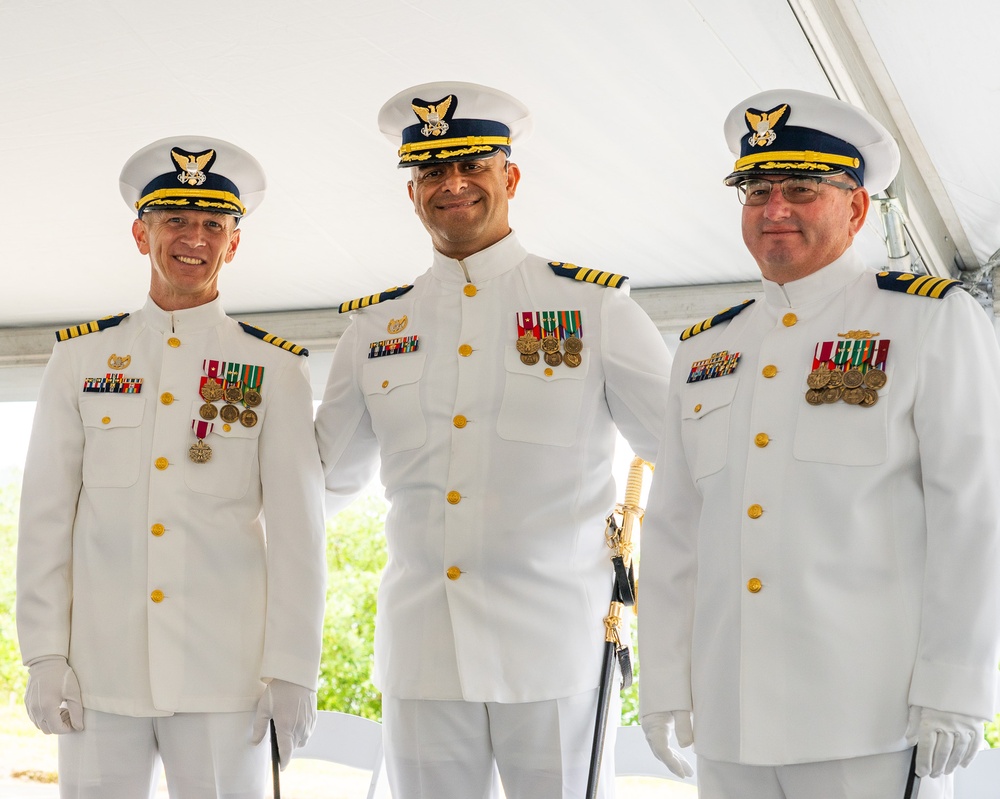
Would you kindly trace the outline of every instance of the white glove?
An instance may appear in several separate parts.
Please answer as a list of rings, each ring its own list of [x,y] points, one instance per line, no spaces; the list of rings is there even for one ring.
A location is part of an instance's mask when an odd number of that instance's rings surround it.
[[[912,706],[910,710],[909,721],[906,732],[907,742],[917,745],[917,751],[915,771],[918,777],[937,777],[950,774],[959,766],[966,767],[984,744],[984,725],[982,721],[974,717],[922,707]]]
[[[317,718],[316,703],[316,692],[300,685],[273,678],[268,684],[258,704],[252,731],[252,743],[256,745],[262,741],[269,728],[269,720],[274,720],[279,753],[280,769],[284,770],[289,763],[293,749],[304,745],[315,727]]]
[[[52,656],[32,663],[29,667],[29,677],[24,701],[29,718],[45,734],[62,734],[84,729],[81,691],[77,677],[65,658],[61,656]]]
[[[692,715],[690,711],[668,711],[648,714],[641,718],[641,723],[648,745],[655,756],[668,767],[671,772],[679,777],[685,778],[693,776],[693,769],[684,757],[670,746],[670,730],[675,729],[678,744],[682,747],[690,746],[693,742]]]

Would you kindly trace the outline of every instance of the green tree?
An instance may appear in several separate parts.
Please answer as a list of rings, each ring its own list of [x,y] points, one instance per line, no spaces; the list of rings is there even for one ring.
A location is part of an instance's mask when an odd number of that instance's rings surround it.
[[[327,526],[328,589],[318,696],[318,708],[354,714],[381,721],[381,695],[372,683],[374,625],[378,583],[386,561],[386,547],[383,533],[387,506],[381,498],[369,495],[360,499],[336,516]]]

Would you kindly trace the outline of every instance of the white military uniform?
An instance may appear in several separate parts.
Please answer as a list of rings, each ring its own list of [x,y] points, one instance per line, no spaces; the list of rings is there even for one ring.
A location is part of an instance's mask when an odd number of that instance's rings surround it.
[[[264,688],[261,678],[275,678],[314,688],[319,667],[325,576],[322,481],[312,427],[311,393],[304,359],[249,334],[225,316],[219,300],[191,309],[166,313],[151,301],[114,327],[57,343],[43,378],[24,476],[19,534],[17,611],[20,646],[25,662],[48,655],[65,655],[80,680],[84,708],[128,716],[253,711]],[[203,438],[213,451],[208,463],[193,463],[188,450],[197,441],[191,422],[200,419],[200,378],[206,376],[206,359],[263,368],[255,426],[214,420],[214,429]]]
[[[654,457],[666,393],[670,354],[654,325],[623,288],[608,288],[556,275],[544,259],[529,255],[512,234],[460,263],[435,251],[432,267],[400,298],[371,305],[356,315],[338,346],[323,402],[317,413],[317,432],[329,491],[340,505],[369,480],[381,456],[381,476],[391,508],[386,523],[389,557],[378,596],[375,680],[381,690],[397,698],[522,703],[566,697],[597,688],[612,575],[609,550],[603,540],[604,519],[616,501],[611,465],[617,427],[640,456]],[[523,364],[516,346],[519,312],[580,311],[582,350],[579,367]],[[416,349],[379,357],[368,357],[392,337],[416,336]]]
[[[783,286],[764,280],[764,300],[682,342],[675,357],[665,435],[661,445],[643,532],[640,639],[643,713],[694,708],[695,748],[700,756],[732,763],[775,765],[849,758],[904,750],[909,706],[924,706],[985,718],[992,715],[1000,633],[1000,495],[996,488],[1000,459],[1000,356],[988,318],[966,293],[956,288],[939,300],[879,289],[876,278],[850,250],[820,271]],[[804,399],[817,345],[846,338],[890,341],[885,364],[887,379],[875,405],[810,404]],[[736,369],[728,374],[686,383],[694,364],[719,353],[740,356]]]

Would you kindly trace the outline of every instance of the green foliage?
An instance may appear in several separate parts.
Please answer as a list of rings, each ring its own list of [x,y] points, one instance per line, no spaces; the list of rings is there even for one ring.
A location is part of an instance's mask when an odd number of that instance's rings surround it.
[[[372,683],[374,625],[378,583],[386,561],[386,549],[383,531],[387,507],[384,501],[372,494],[358,500],[331,520],[327,528],[327,558],[329,573],[318,703],[320,709],[341,711],[381,721],[381,696]]]
[[[22,665],[17,641],[14,609],[17,530],[17,518],[20,494],[20,475],[5,475],[10,478],[0,483],[0,582],[0,698],[6,704],[10,699],[19,700],[23,695],[27,680],[27,671]]]
[[[998,713],[993,722],[987,724],[986,727],[985,737],[988,744],[991,748],[1000,748],[1000,713]]]

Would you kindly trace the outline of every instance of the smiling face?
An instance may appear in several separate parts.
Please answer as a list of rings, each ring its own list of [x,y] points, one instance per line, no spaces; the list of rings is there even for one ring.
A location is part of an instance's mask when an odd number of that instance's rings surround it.
[[[821,183],[816,201],[802,204],[790,203],[778,189],[772,190],[766,204],[758,206],[742,206],[742,229],[744,242],[756,261],[764,277],[780,284],[799,279],[815,272],[840,257],[852,243],[853,238],[863,225],[870,203],[868,192],[863,188],[844,189]]]
[[[408,185],[408,191],[416,213],[429,233],[436,249],[450,258],[461,259],[487,248],[509,234],[508,201],[514,196],[520,175],[517,165],[507,162],[503,153],[489,158],[415,167]]]
[[[151,264],[150,296],[159,307],[169,311],[195,307],[214,300],[218,296],[217,283],[223,265],[233,260],[240,238],[235,218],[230,215],[191,210],[171,211],[156,210],[145,213],[133,223],[132,232],[140,253],[149,256]]]

